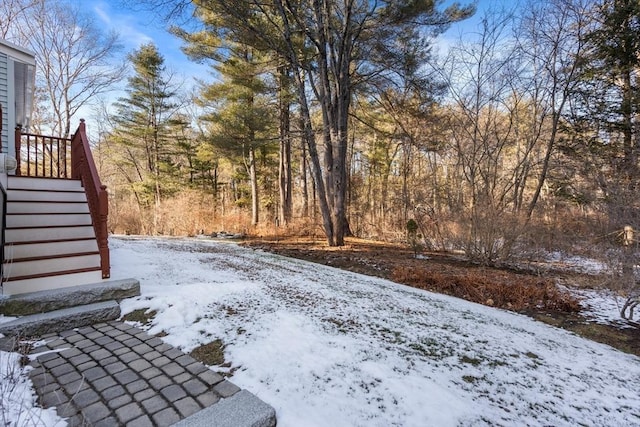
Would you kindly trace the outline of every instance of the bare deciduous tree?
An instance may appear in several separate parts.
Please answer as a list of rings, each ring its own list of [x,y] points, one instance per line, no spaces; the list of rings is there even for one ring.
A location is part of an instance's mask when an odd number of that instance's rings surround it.
[[[25,15],[30,11],[28,10],[37,4],[37,0],[3,0],[0,4],[0,39],[11,40],[18,42],[20,41],[15,38],[19,35],[15,33],[19,23],[23,20]]]
[[[517,39],[525,70],[519,78],[517,91],[530,101],[529,116],[530,129],[527,133],[525,146],[529,148],[544,143],[544,154],[537,166],[535,190],[529,201],[526,213],[528,221],[531,218],[547,178],[552,159],[561,130],[563,120],[567,115],[567,107],[576,90],[579,80],[580,65],[585,49],[585,34],[590,25],[589,0],[549,0],[531,5],[525,10],[521,20]]]
[[[25,46],[36,54],[37,70],[37,85],[42,88],[53,114],[53,120],[49,125],[53,134],[67,137],[70,133],[72,119],[82,107],[90,105],[95,101],[97,95],[113,89],[114,84],[121,80],[124,70],[124,64],[115,59],[115,54],[122,50],[117,33],[104,34],[95,24],[90,17],[83,14],[78,4],[71,5],[49,0],[11,0],[2,6],[2,21],[7,21],[7,28],[0,28],[5,32],[17,43]]]

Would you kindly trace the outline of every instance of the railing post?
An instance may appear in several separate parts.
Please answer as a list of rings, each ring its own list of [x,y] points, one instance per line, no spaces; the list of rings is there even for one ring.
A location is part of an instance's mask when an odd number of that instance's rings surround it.
[[[15,142],[14,140],[15,148],[15,156],[17,164],[15,172],[15,176],[21,176],[21,144],[22,138],[21,125],[17,125],[15,129]]]
[[[100,186],[99,201],[99,237],[98,242],[101,261],[102,277],[105,279],[110,277],[110,258],[108,244],[108,229],[107,225],[108,213],[108,197],[107,188],[104,184]]]
[[[82,161],[81,156],[82,148],[81,150],[82,143],[81,130],[84,131],[84,119],[81,119],[79,127],[77,132],[73,136],[71,143],[71,179],[81,179],[81,175],[80,170]]]

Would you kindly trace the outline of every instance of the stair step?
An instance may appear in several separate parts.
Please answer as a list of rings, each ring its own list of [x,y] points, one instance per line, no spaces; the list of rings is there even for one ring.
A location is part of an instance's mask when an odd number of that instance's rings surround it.
[[[89,239],[34,243],[10,244],[5,244],[5,260],[8,261],[33,257],[42,257],[63,255],[79,253],[95,252],[98,251],[97,240],[93,239]]]
[[[43,335],[49,333],[59,332],[96,323],[114,320],[120,317],[120,309],[119,304],[115,301],[111,300],[90,304],[84,305],[52,311],[46,313],[32,314],[4,323],[0,323],[0,333],[7,335],[14,336],[19,335],[25,337]]]
[[[7,188],[13,190],[13,189],[30,190],[78,191],[83,189],[82,185],[80,180],[61,179],[34,177],[23,177],[9,176]]]
[[[39,202],[17,201],[7,201],[7,214],[35,214],[48,213],[52,214],[61,213],[89,213],[89,208],[87,202]]]
[[[5,265],[14,265],[18,263],[32,262],[52,260],[57,259],[63,259],[83,256],[94,255],[99,255],[99,251],[95,251],[93,252],[83,252],[64,254],[59,254],[44,256],[30,256],[22,258],[18,258],[14,257],[4,262]]]
[[[95,238],[94,228],[91,226],[63,227],[41,227],[13,229],[6,229],[5,234],[5,240],[6,244],[24,242],[37,242],[61,240],[82,239]]]
[[[39,277],[9,281],[2,284],[3,295],[14,295],[41,291],[53,289],[59,289],[82,285],[90,283],[98,283],[102,281],[102,273],[99,268],[95,270],[79,272],[70,272],[53,276]]]
[[[7,191],[7,199],[10,203],[16,201],[39,202],[43,201],[50,202],[86,202],[86,194],[82,191],[55,191],[33,190],[19,190],[11,189]]]
[[[66,256],[59,258],[54,258],[30,260],[21,261],[17,260],[3,264],[3,279],[8,281],[51,275],[56,275],[62,272],[75,271],[88,271],[96,268],[100,268],[100,256],[98,252],[94,254],[85,254],[74,256]]]
[[[75,214],[77,213],[57,214],[47,214],[11,214],[6,216],[6,228],[13,228],[36,227],[61,226],[67,226],[90,225],[92,224],[91,215],[86,213]]]
[[[140,295],[140,285],[138,280],[132,279],[122,279],[90,284],[23,294],[0,298],[0,314],[7,316],[21,316],[58,310],[79,305],[83,305],[110,300],[121,300],[127,298],[135,297]]]

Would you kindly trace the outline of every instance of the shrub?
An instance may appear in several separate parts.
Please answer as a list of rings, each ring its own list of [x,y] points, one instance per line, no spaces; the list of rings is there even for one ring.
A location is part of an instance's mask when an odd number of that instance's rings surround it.
[[[408,243],[414,252],[414,257],[417,257],[418,252],[421,250],[421,246],[419,242],[419,237],[417,233],[419,227],[417,223],[414,219],[409,219],[406,224],[407,238]]]

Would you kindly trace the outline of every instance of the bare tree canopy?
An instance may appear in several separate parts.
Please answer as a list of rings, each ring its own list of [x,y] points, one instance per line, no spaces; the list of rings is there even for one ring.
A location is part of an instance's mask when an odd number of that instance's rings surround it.
[[[71,121],[79,109],[96,101],[96,96],[111,90],[123,76],[124,66],[115,56],[122,48],[117,33],[104,34],[96,25],[92,18],[82,13],[80,5],[48,0],[12,0],[0,7],[0,22],[8,22],[7,27],[2,29],[8,39],[28,48],[36,54],[38,93],[44,97],[52,115],[51,120],[40,124],[50,128],[54,135],[69,136],[71,127]]]

